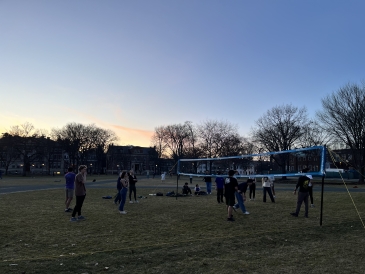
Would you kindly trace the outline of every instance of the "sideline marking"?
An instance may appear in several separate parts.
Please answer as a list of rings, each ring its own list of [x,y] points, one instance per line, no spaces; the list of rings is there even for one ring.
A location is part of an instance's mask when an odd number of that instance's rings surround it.
[[[0,195],[10,194],[15,193],[30,192],[35,191],[40,191],[54,189],[61,189],[58,187],[54,188],[50,188],[42,189],[26,190],[16,191],[10,192],[0,193]]]

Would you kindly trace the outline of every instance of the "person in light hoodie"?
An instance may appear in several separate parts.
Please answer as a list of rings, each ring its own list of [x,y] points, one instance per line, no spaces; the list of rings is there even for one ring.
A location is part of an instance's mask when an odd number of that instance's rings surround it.
[[[269,195],[272,203],[275,203],[275,200],[272,193],[272,187],[271,189],[272,183],[271,179],[267,177],[263,177],[262,181],[263,193],[263,202],[266,202],[266,192]]]

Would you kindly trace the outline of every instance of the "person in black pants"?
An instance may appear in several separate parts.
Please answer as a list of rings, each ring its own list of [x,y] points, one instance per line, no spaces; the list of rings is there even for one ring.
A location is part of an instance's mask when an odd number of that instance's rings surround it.
[[[253,181],[251,185],[249,185],[249,196],[250,200],[253,200],[254,202],[255,198],[256,183],[256,179],[255,178],[251,180],[253,180]]]
[[[224,187],[224,178],[220,176],[220,174],[219,172],[218,174],[219,176],[216,177],[215,182],[216,186],[215,187],[217,191],[217,202],[219,203],[223,203]]]
[[[73,222],[81,220],[86,220],[84,219],[86,218],[81,215],[81,209],[86,196],[86,187],[85,189],[86,176],[87,166],[85,165],[80,165],[79,170],[78,168],[79,172],[76,176],[75,179],[75,188],[76,204],[73,211],[70,221]],[[76,219],[76,214],[78,214],[78,216]]]
[[[299,191],[297,201],[296,211],[292,213],[289,213],[294,217],[298,217],[301,206],[304,201],[305,207],[305,217],[308,218],[308,206],[309,186],[308,186],[312,177],[311,175],[304,175],[299,177],[298,182],[293,193],[295,195],[298,188],[299,188]]]
[[[311,203],[311,207],[315,207],[313,201],[313,185],[312,181],[310,181],[308,186],[308,190]]]
[[[271,183],[272,183],[270,179],[268,177],[264,177],[263,180],[262,187],[263,185],[263,202],[266,202],[266,192],[268,193],[272,202],[275,203],[275,200],[272,193],[271,187]]]
[[[135,185],[138,180],[134,174],[133,170],[130,170],[129,175],[129,196],[130,202],[128,203],[133,203],[132,198],[131,200],[132,192],[134,193],[134,197],[135,203],[138,203],[138,201],[136,197],[136,187]]]
[[[119,178],[118,176],[117,185],[117,190],[118,192],[115,198],[114,203],[115,205],[116,203],[116,205],[120,203],[121,199],[120,191],[122,188],[121,179],[122,179],[121,177],[122,173],[121,171]]]

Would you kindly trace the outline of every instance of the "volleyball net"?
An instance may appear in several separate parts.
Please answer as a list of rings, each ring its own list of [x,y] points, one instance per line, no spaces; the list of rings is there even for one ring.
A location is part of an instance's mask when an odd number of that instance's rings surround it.
[[[304,148],[274,152],[268,152],[255,154],[224,157],[212,158],[180,159],[177,164],[177,174],[182,175],[202,177],[208,174],[212,176],[228,176],[228,170],[237,170],[236,177],[241,178],[249,177],[256,178],[267,176],[281,177],[285,176],[289,177],[293,176],[296,177],[302,175],[301,171],[305,168],[309,168],[308,174],[315,176],[321,176],[325,174],[326,158],[326,146],[315,146],[313,147]]]

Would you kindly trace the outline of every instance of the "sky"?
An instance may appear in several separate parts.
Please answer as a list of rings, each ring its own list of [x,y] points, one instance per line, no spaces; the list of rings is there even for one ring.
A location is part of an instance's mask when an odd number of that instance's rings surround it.
[[[77,0],[50,1],[0,0],[0,133],[6,132],[13,126],[30,122],[38,129],[59,129],[69,123],[94,124],[99,127],[112,130],[118,135],[120,145],[150,146],[155,127],[190,121],[197,125],[207,120],[227,121],[237,126],[241,136],[249,136],[257,120],[273,107],[287,104],[307,108],[309,118],[314,118],[316,111],[321,111],[321,100],[348,83],[361,84],[365,79],[365,27],[365,0],[231,0],[227,1],[205,0]]]

